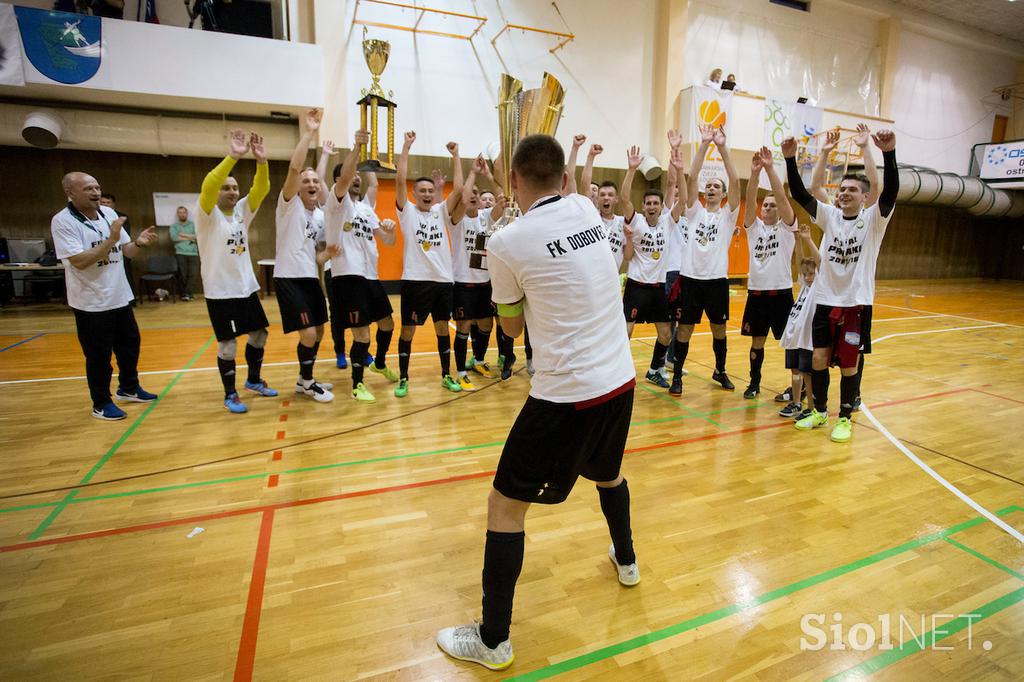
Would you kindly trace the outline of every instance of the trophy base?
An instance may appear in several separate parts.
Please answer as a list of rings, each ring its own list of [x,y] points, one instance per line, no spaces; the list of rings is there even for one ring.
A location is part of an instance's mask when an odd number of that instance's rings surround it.
[[[372,172],[380,174],[392,174],[397,172],[396,167],[392,164],[375,159],[369,159],[358,164],[357,169],[360,172]]]

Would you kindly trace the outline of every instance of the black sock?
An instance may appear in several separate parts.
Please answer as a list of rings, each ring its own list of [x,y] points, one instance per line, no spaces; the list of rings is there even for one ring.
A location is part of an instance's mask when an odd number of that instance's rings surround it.
[[[751,384],[759,386],[761,378],[761,373],[764,357],[764,347],[758,349],[752,348],[750,352],[750,374]]]
[[[299,362],[300,376],[303,381],[309,381],[313,380],[313,367],[315,362],[316,356],[315,346],[308,347],[299,342],[296,351]]]
[[[363,382],[364,370],[364,364],[369,347],[369,342],[363,342],[353,341],[350,351],[350,363],[352,371],[352,382],[353,390],[358,384]]]
[[[235,359],[227,360],[218,357],[217,362],[218,368],[224,389],[226,398],[232,394],[236,393],[235,377],[236,375],[236,363]]]
[[[469,338],[468,334],[457,332],[454,340],[453,347],[457,371],[464,372],[466,368],[467,349]]]
[[[480,635],[484,644],[493,649],[509,638],[510,627],[515,586],[522,568],[524,549],[525,533],[521,531],[516,533],[505,533],[487,530],[482,577],[483,596],[482,605],[482,621],[480,625]]]
[[[258,348],[247,343],[245,349],[245,357],[248,368],[248,382],[255,384],[261,383],[261,368],[264,356],[264,348]]]
[[[398,344],[399,361],[400,377],[403,379],[408,379],[409,375],[409,367],[412,341],[411,339],[407,341],[400,338]]]
[[[506,362],[514,362],[515,358],[514,349],[514,339],[503,332],[503,330],[498,326],[496,335],[499,354],[505,357]]]
[[[716,372],[725,373],[727,352],[727,338],[718,339],[714,337],[712,342],[715,358]]]
[[[864,354],[860,353],[858,361],[858,371],[855,376],[856,380],[856,385],[855,400],[861,400],[861,386],[864,369]]]
[[[683,365],[687,356],[689,347],[689,341],[682,341],[675,339],[674,352],[675,356],[673,366],[673,381],[681,380]]]
[[[619,564],[625,566],[636,562],[635,554],[633,548],[630,524],[630,497],[626,479],[619,486],[612,488],[598,487],[600,504],[608,525],[610,534],[615,550],[616,559]]]
[[[471,350],[474,358],[479,358],[479,329],[477,323],[473,321],[470,328],[469,334],[471,346]]]
[[[490,331],[483,331],[478,328],[474,328],[474,332],[472,337],[474,358],[477,362],[484,363],[489,345]]]
[[[659,370],[664,363],[666,353],[669,346],[661,344],[659,341],[656,341],[654,347],[650,368],[653,372]]]
[[[314,343],[313,348],[314,358],[318,356],[318,351],[321,343],[319,340]]]
[[[822,370],[812,369],[811,374],[811,389],[813,396],[815,410],[824,415],[827,411],[827,397],[830,380],[829,370],[827,368]]]
[[[841,376],[840,391],[840,405],[839,416],[849,418],[852,414],[852,409],[853,403],[857,395],[856,393],[858,384],[856,375],[852,376],[846,376]]]
[[[376,340],[377,350],[374,363],[377,368],[384,368],[386,365],[386,356],[389,349],[392,338],[393,331],[383,331],[378,328],[376,334]]]
[[[525,355],[527,360],[531,360],[533,356],[533,349],[530,340],[528,328],[524,324],[524,335]]]
[[[437,346],[440,363],[442,377],[446,376],[450,374],[450,355],[451,341],[450,336],[437,336]]]

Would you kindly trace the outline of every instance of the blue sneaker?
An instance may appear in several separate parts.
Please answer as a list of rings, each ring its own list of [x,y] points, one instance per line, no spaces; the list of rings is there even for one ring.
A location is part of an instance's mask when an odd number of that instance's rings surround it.
[[[345,369],[349,366],[344,352],[343,352],[336,355],[336,364],[337,368],[341,369]]]
[[[277,391],[269,387],[265,381],[254,383],[246,381],[244,385],[245,389],[251,392],[264,397],[275,397],[279,395]]]
[[[159,397],[155,394],[149,393],[141,388],[141,386],[137,386],[134,391],[130,391],[120,388],[116,392],[115,396],[119,401],[146,403],[154,401]]]
[[[240,399],[237,393],[233,393],[225,399],[224,404],[225,408],[231,413],[238,414],[246,413],[248,410],[244,403]]]
[[[373,355],[368,352],[363,364],[364,367],[372,367],[375,363],[375,359]]]
[[[101,408],[93,408],[92,415],[95,418],[108,421],[114,421],[126,419],[127,414],[112,402],[109,402]]]

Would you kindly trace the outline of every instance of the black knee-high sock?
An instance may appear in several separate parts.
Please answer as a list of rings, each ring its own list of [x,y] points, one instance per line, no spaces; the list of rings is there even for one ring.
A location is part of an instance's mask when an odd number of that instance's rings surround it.
[[[318,352],[321,342],[319,340],[314,343],[313,347],[314,359],[318,356]]]
[[[315,346],[309,347],[305,346],[300,342],[297,346],[297,355],[299,362],[300,376],[303,381],[311,381],[313,378],[313,367],[315,362],[316,356]]]
[[[761,378],[761,372],[764,359],[764,347],[758,349],[752,348],[750,352],[750,378],[752,384],[759,385]]]
[[[441,375],[443,377],[450,374],[450,357],[451,341],[450,336],[437,336],[437,348],[440,361]]]
[[[523,563],[525,532],[505,533],[487,530],[482,577],[483,596],[482,603],[482,621],[480,627],[480,633],[483,643],[490,648],[494,648],[509,638],[513,601],[516,582],[520,574]]]
[[[392,338],[393,331],[383,331],[378,328],[376,332],[376,345],[377,345],[374,365],[378,368],[384,368],[386,365],[386,356],[389,349]]]
[[[412,341],[411,339],[407,341],[400,338],[398,343],[399,361],[400,377],[407,380],[409,376],[409,367]]]
[[[719,372],[724,373],[726,368],[727,346],[727,338],[722,338],[720,339],[714,338],[712,344],[715,357],[716,371]]]
[[[484,362],[489,345],[490,331],[484,331],[476,327],[473,336],[473,347],[474,357],[477,362]]]
[[[615,548],[616,559],[619,564],[625,566],[636,562],[635,554],[633,548],[630,523],[630,497],[626,479],[619,486],[612,488],[598,487],[601,508],[607,521],[612,541]]]
[[[236,386],[235,382],[236,374],[236,363],[235,359],[227,360],[218,357],[217,362],[218,368],[224,389],[226,398],[232,394],[236,393]]]
[[[457,332],[452,346],[454,353],[457,371],[464,372],[466,368],[467,349],[469,338],[468,334]]]
[[[669,346],[661,344],[659,341],[656,341],[654,347],[650,368],[653,372],[659,370],[664,363],[666,353]]]
[[[259,348],[247,343],[245,349],[245,357],[248,368],[248,383],[261,383],[261,368],[265,352],[264,348]]]
[[[842,375],[841,379],[840,388],[840,405],[839,416],[849,418],[852,414],[852,409],[853,403],[857,396],[857,390],[858,386],[857,375],[851,376]]]
[[[524,335],[525,355],[528,360],[532,359],[533,355],[533,349],[530,340],[528,328],[524,324]]]
[[[855,376],[856,380],[855,399],[861,399],[861,386],[864,369],[864,354],[860,353],[858,361],[858,371]]]
[[[507,361],[514,361],[515,357],[514,350],[514,339],[503,332],[499,325],[496,332],[497,343],[499,354],[505,357]]]
[[[811,386],[814,402],[815,410],[824,415],[827,411],[827,399],[830,380],[829,370],[827,368],[822,370],[812,369],[811,374]]]
[[[469,333],[471,348],[474,358],[478,358],[479,344],[479,329],[476,321],[472,321]]]
[[[676,338],[674,348],[673,380],[681,380],[683,365],[687,356],[689,347],[689,341],[681,341]]]
[[[350,363],[352,371],[352,382],[353,390],[359,383],[363,382],[364,370],[364,364],[369,347],[369,342],[363,342],[353,341],[350,351]]]

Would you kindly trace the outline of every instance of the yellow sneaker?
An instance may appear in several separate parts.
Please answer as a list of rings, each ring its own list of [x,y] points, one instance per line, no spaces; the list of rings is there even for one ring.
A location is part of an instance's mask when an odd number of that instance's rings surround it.
[[[806,431],[821,427],[828,426],[828,419],[827,414],[821,413],[812,409],[810,415],[797,421],[795,425],[796,430]]]
[[[486,362],[478,362],[474,361],[472,365],[468,368],[487,379],[493,379],[495,375]]]
[[[361,381],[351,392],[352,398],[360,402],[370,403],[375,402],[375,398],[372,394]]]
[[[371,363],[370,366],[371,371],[382,375],[389,381],[393,383],[397,382],[399,380],[399,376],[390,368],[386,366],[382,368],[376,367],[375,363]]]
[[[840,417],[836,425],[831,433],[830,439],[834,442],[841,443],[849,442],[852,437],[852,421],[846,417]]]
[[[477,390],[475,386],[471,381],[467,375],[462,375],[458,377],[458,384],[461,388],[462,391],[473,391]]]

